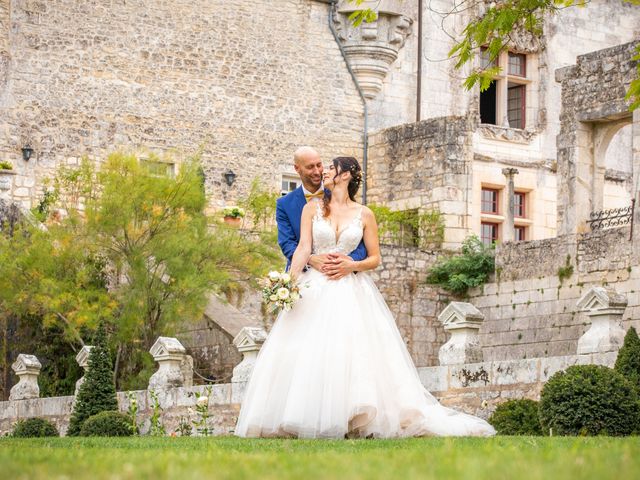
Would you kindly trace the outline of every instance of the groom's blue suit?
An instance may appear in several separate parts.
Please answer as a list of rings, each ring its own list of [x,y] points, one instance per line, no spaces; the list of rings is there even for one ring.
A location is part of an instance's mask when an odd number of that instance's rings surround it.
[[[289,269],[293,255],[298,245],[300,238],[300,228],[302,211],[307,202],[302,187],[299,187],[283,197],[279,198],[276,203],[276,217],[278,232],[278,243],[284,255],[287,259],[287,270]],[[364,260],[368,255],[363,241],[361,241],[357,248],[348,255],[355,261]]]

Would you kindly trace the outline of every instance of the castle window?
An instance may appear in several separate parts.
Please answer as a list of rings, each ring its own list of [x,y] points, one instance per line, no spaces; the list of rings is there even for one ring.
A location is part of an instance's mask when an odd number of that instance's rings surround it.
[[[302,184],[300,178],[297,176],[284,174],[286,175],[282,175],[281,186],[281,194],[282,196],[286,195],[290,192],[295,190],[297,188]]]
[[[526,105],[527,87],[531,80],[527,78],[527,55],[510,52],[503,52],[493,63],[489,62],[487,50],[483,49],[480,55],[480,63],[483,69],[493,66],[500,66],[504,69],[496,76],[488,89],[480,93],[480,121],[484,124],[490,124],[519,129],[524,129],[526,125]]]
[[[515,232],[514,237],[515,241],[525,241],[526,239],[526,228],[528,227],[522,226],[516,226],[515,228]]]
[[[497,223],[483,222],[481,224],[481,239],[484,244],[490,245],[498,241],[498,230],[499,226]]]
[[[522,192],[514,192],[514,217],[525,218],[526,216],[526,209],[525,207],[526,193]]]
[[[481,197],[481,213],[496,214],[496,216],[499,212],[499,190],[494,189],[482,188]]]

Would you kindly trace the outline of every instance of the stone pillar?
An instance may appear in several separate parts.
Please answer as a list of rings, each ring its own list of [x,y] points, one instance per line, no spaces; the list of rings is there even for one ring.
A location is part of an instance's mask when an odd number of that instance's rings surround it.
[[[86,374],[88,367],[89,357],[91,350],[95,347],[85,345],[81,349],[76,356],[76,360],[80,367],[84,369],[85,373],[76,383],[74,396],[77,396],[81,386],[84,382]]]
[[[168,337],[159,337],[149,351],[158,363],[158,370],[152,376],[149,381],[149,389],[154,391],[184,386],[185,381],[183,373],[183,362],[185,361],[186,351],[184,347],[176,338]]]
[[[621,320],[627,305],[627,298],[612,289],[593,285],[581,298],[576,304],[579,309],[585,311],[591,322],[591,326],[578,341],[577,354],[605,353],[619,350],[624,340],[625,332],[621,325]]]
[[[514,221],[515,213],[514,190],[514,176],[520,172],[515,168],[502,168],[502,174],[507,178],[507,208],[505,212],[505,221],[503,225],[503,242],[514,241],[515,237],[515,230]]]
[[[12,365],[12,369],[19,378],[19,382],[11,389],[9,399],[10,401],[39,398],[39,388],[37,380],[42,366],[38,359],[33,355],[20,354]]]
[[[381,91],[383,83],[392,63],[397,59],[399,51],[404,44],[407,37],[411,32],[412,19],[402,13],[402,3],[398,0],[364,0],[359,6],[354,2],[341,1],[337,9],[337,13],[334,19],[336,30],[352,69],[367,99],[372,99]],[[371,23],[364,22],[355,28],[349,18],[354,11],[363,8],[372,8],[378,15],[377,19]]]
[[[257,357],[259,351],[267,337],[267,333],[263,327],[243,327],[233,340],[233,342],[239,352],[243,354],[243,360],[233,369],[232,384],[232,403],[240,403],[244,394],[244,387],[248,381],[255,364]]]
[[[479,329],[484,319],[484,315],[472,304],[464,302],[451,302],[442,312],[438,317],[438,320],[443,323],[445,331],[451,332],[451,338],[439,349],[439,361],[441,365],[446,365],[481,362],[483,357],[478,335]]]

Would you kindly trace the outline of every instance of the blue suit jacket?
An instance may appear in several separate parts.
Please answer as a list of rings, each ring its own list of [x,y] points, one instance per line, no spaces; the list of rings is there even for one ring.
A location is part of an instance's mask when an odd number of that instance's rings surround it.
[[[287,259],[287,270],[289,269],[293,255],[298,245],[300,238],[300,231],[302,211],[307,202],[303,192],[302,187],[299,187],[282,198],[278,198],[276,206],[276,217],[278,232],[278,243],[284,255]],[[368,255],[363,241],[361,241],[357,248],[348,255],[355,261],[364,260]]]

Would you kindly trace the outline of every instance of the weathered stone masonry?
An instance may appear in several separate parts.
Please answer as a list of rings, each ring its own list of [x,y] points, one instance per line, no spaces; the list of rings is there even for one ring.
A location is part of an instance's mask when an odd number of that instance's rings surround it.
[[[246,0],[157,0],[151,5],[141,0],[119,2],[60,0],[0,0],[0,157],[13,163],[17,174],[14,197],[29,207],[40,196],[43,179],[52,177],[60,164],[76,164],[83,154],[98,160],[117,148],[144,148],[154,152],[173,152],[180,158],[202,150],[207,190],[214,206],[237,201],[257,175],[274,188],[278,184],[281,172],[290,169],[292,153],[301,143],[317,146],[325,159],[341,154],[361,154],[363,118],[363,107],[327,23],[328,5],[310,0],[279,0],[265,3]],[[231,189],[222,183],[222,173],[232,168],[239,177]],[[29,142],[36,152],[29,162],[22,161],[20,149]]]

